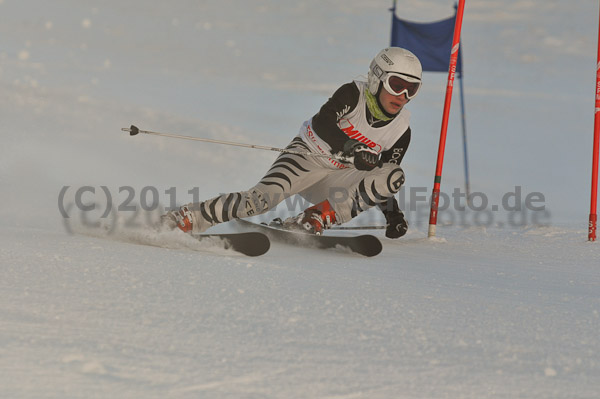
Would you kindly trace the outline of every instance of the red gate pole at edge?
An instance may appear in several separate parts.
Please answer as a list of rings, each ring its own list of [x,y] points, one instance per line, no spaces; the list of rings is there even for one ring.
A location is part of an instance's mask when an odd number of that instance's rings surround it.
[[[596,241],[597,219],[597,203],[598,181],[599,148],[600,144],[600,21],[599,23],[599,32],[598,43],[596,83],[595,113],[594,128],[593,160],[592,165],[592,174],[591,197],[589,221],[588,240],[591,241]]]
[[[458,5],[455,24],[453,40],[450,58],[450,62],[443,115],[437,161],[434,183],[431,200],[431,205],[428,236],[433,238],[436,233],[436,229],[439,201],[442,171],[449,115],[453,88],[456,71],[458,54],[460,43],[460,38],[463,16],[465,0],[460,0]]]

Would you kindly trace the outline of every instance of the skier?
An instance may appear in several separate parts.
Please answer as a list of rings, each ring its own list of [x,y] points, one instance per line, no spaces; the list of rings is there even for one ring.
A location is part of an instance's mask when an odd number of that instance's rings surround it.
[[[299,133],[286,148],[298,152],[309,152],[331,156],[331,158],[282,153],[275,161],[264,177],[253,187],[245,191],[223,195],[198,203],[190,203],[162,216],[162,224],[172,229],[179,228],[185,232],[199,233],[219,223],[261,214],[273,208],[285,198],[297,194],[314,204],[298,215],[285,220],[282,226],[317,234],[333,225],[346,223],[363,211],[377,205],[386,217],[386,237],[399,238],[407,232],[407,222],[394,197],[404,182],[404,171],[399,167],[409,145],[411,134],[409,123],[410,113],[403,107],[417,95],[421,85],[422,67],[417,57],[405,48],[389,47],[380,51],[370,64],[367,81],[355,81],[342,85],[311,119],[304,122]]]

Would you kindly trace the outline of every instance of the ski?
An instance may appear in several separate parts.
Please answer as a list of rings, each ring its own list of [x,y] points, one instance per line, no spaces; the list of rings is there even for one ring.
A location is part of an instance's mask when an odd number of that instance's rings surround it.
[[[209,239],[223,245],[223,248],[230,249],[248,256],[259,256],[264,254],[270,249],[270,240],[265,234],[258,232],[246,232],[242,233],[218,234],[194,234],[193,237],[201,241]]]
[[[371,257],[378,255],[382,250],[382,243],[378,238],[372,235],[354,235],[350,236],[332,235],[316,235],[284,229],[279,227],[256,223],[241,219],[237,221],[244,225],[260,229],[260,231],[268,236],[271,240],[294,245],[323,249],[329,249],[339,247],[350,249],[353,252],[364,256]]]

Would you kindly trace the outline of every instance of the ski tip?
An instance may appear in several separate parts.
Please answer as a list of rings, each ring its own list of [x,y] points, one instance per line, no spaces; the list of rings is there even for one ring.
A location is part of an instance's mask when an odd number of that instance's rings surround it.
[[[242,239],[232,243],[233,249],[246,255],[251,257],[256,256],[260,256],[264,254],[269,251],[270,247],[270,241],[268,237],[264,234],[257,232],[251,232],[249,233],[241,233],[244,235],[239,237],[243,238]]]
[[[352,247],[353,251],[367,257],[372,257],[376,256],[381,253],[383,249],[383,245],[381,241],[377,237],[373,235],[368,234],[364,235],[355,236],[356,243]]]
[[[192,234],[193,237],[199,240],[208,239],[214,239],[222,245],[224,249],[230,249],[248,256],[260,256],[266,253],[270,248],[270,240],[266,235],[258,232],[242,232],[244,233],[206,234]]]
[[[131,136],[137,135],[139,132],[139,128],[134,125],[131,125],[129,129],[130,135]]]

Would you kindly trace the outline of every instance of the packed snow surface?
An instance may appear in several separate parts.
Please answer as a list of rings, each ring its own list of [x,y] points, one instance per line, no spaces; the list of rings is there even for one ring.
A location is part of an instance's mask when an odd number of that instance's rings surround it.
[[[389,42],[390,1],[179,1],[163,2],[0,0],[0,184],[3,192],[0,219],[0,398],[473,398],[538,398],[597,399],[600,394],[600,248],[587,240],[598,3],[593,1],[467,1],[463,30],[464,80],[473,203],[464,211],[465,199],[452,193],[464,187],[459,98],[454,96],[442,186],[445,195],[436,238],[427,238],[428,198],[433,178],[445,88],[445,74],[425,73],[423,89],[411,103],[413,137],[403,165],[408,181],[399,199],[410,223],[409,233],[399,241],[385,238],[382,230],[369,231],[383,240],[383,253],[370,259],[342,250],[316,250],[275,243],[264,257],[250,258],[177,232],[159,232],[151,227],[165,207],[251,187],[267,170],[276,153],[123,133],[120,129],[134,124],[143,129],[283,148],[340,84],[365,76],[370,59]],[[397,1],[398,16],[421,22],[438,20],[453,14],[452,1]],[[381,216],[373,211],[360,216],[352,225],[382,224]],[[268,217],[300,212],[300,202],[284,204]],[[215,231],[237,231],[236,225],[215,226]]]

